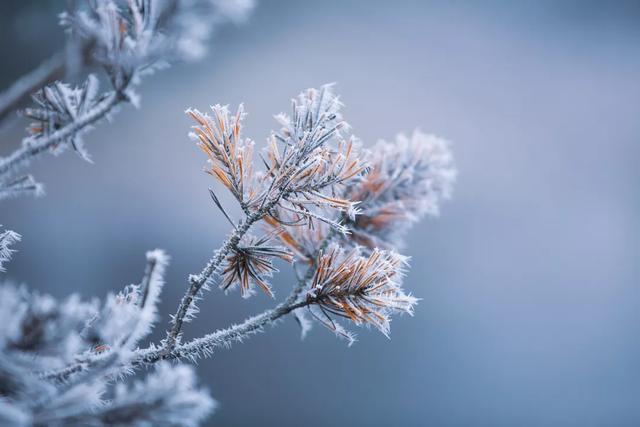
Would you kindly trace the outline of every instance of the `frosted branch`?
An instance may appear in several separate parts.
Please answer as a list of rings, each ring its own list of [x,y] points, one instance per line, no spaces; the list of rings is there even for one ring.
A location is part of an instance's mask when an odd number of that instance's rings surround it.
[[[210,356],[215,348],[228,348],[235,342],[240,342],[259,332],[263,331],[264,327],[277,321],[284,316],[296,310],[314,303],[311,299],[300,300],[300,296],[315,272],[315,264],[307,269],[306,275],[296,283],[287,299],[275,307],[245,320],[242,323],[221,329],[186,343],[177,344],[170,350],[163,346],[153,344],[146,348],[135,351],[129,362],[131,367],[137,367],[154,364],[162,360],[181,359],[186,358],[192,360],[202,357]],[[62,382],[79,373],[93,368],[95,361],[91,357],[87,360],[69,365],[61,369],[44,373],[40,376],[44,379]]]
[[[241,22],[253,7],[253,0],[219,0],[163,1],[155,0],[122,2],[114,0],[101,0],[93,2],[69,3],[78,7],[61,14],[61,22],[69,35],[69,42],[64,54],[57,54],[17,81],[0,96],[0,120],[18,107],[27,95],[42,88],[43,98],[34,100],[42,107],[26,114],[41,122],[34,127],[36,135],[25,139],[21,147],[5,158],[0,159],[0,200],[29,193],[38,194],[42,187],[29,186],[7,187],[6,180],[16,181],[14,174],[43,152],[63,149],[70,145],[85,159],[90,160],[82,146],[81,133],[110,113],[123,101],[128,101],[137,106],[140,100],[132,88],[142,77],[173,62],[199,59],[204,55],[206,43],[214,28],[228,21]],[[115,91],[102,94],[100,103],[85,111],[70,111],[74,105],[83,105],[84,99],[69,99],[75,92],[59,82],[48,84],[61,77],[67,67],[76,71],[85,71],[88,66],[97,66],[105,71]]]
[[[14,251],[11,247],[16,242],[20,241],[21,237],[19,234],[9,230],[0,231],[0,272],[4,272],[3,263],[9,261]]]
[[[27,138],[19,149],[16,150],[8,156],[0,160],[0,177],[15,173],[26,166],[34,159],[47,152],[63,141],[74,135],[85,130],[92,125],[104,118],[110,113],[122,102],[127,98],[121,93],[113,92],[108,95],[91,110],[79,117],[74,121],[47,136],[39,138]]]
[[[212,333],[185,343],[177,345],[168,352],[165,348],[153,347],[139,351],[131,365],[146,365],[155,363],[161,360],[188,358],[186,359],[193,360],[211,355],[212,351],[217,348],[227,348],[234,342],[240,342],[254,334],[261,332],[265,326],[273,322],[299,308],[307,306],[311,302],[305,301],[292,302],[288,300],[272,309],[250,318],[239,324]]]
[[[441,201],[450,195],[456,172],[448,142],[416,132],[410,139],[399,135],[395,144],[380,143],[372,152],[361,151],[356,137],[342,135],[349,127],[340,114],[341,103],[328,84],[318,90],[309,88],[292,101],[292,116],[278,115],[282,130],[272,133],[262,157],[264,170],[253,171],[253,141],[241,137],[242,107],[233,115],[222,105],[213,106],[213,117],[193,109],[186,112],[197,122],[191,136],[208,157],[207,171],[231,192],[245,216],[236,224],[211,190],[212,201],[234,228],[199,273],[191,276],[165,339],[140,350],[137,344],[149,334],[158,317],[157,308],[168,258],[161,250],[149,251],[142,280],[106,297],[104,301],[83,302],[75,295],[62,301],[7,284],[0,286],[0,422],[15,425],[197,425],[216,406],[206,391],[196,388],[192,369],[168,364],[164,360],[195,360],[253,336],[292,313],[305,334],[311,324],[305,313],[351,343],[355,337],[338,323],[339,318],[360,326],[372,326],[388,337],[391,315],[411,313],[418,300],[402,287],[408,258],[395,251],[405,230],[424,215],[436,215]],[[91,77],[80,87],[72,88],[59,82],[46,87],[33,98],[38,107],[25,111],[34,122],[21,148],[0,161],[0,198],[40,190],[30,175],[15,179],[13,174],[43,152],[72,147],[86,159],[79,136],[114,110],[121,101],[131,100],[130,88],[142,66],[152,64],[166,46],[152,34],[168,18],[150,12],[153,1],[130,1],[130,20],[123,22],[116,2],[105,0],[91,5],[90,13],[64,17],[66,23],[99,45],[96,58],[108,71],[114,90],[97,97],[97,80]],[[213,283],[225,290],[239,288],[244,298],[258,288],[273,297],[269,279],[276,270],[275,259],[293,263],[298,280],[288,297],[276,306],[236,324],[181,343],[182,328],[197,312],[196,303]],[[17,233],[0,232],[0,265],[10,257]],[[122,380],[138,368],[152,366],[156,371],[127,387]],[[250,229],[261,220],[267,229],[263,237],[249,234]]]
[[[7,118],[9,114],[16,111],[29,97],[31,94],[40,88],[54,81],[63,77],[65,66],[65,58],[63,54],[59,53],[53,56],[28,73],[18,79],[8,88],[0,94],[0,122]]]
[[[172,366],[166,363],[159,363],[153,373],[148,375],[144,381],[137,381],[130,388],[121,384],[116,388],[114,398],[94,408],[86,407],[76,411],[54,411],[46,413],[36,420],[41,424],[106,426],[121,425],[166,425],[190,427],[199,425],[216,407],[216,403],[210,396],[207,390],[196,388],[196,376],[192,368],[184,365]]]
[[[179,305],[176,313],[172,320],[172,327],[168,333],[165,345],[165,351],[169,351],[176,345],[182,328],[185,321],[189,321],[192,314],[193,307],[196,299],[201,290],[218,270],[229,253],[237,248],[240,241],[249,230],[253,224],[262,218],[272,208],[275,203],[270,203],[253,214],[247,216],[242,224],[235,228],[222,245],[214,254],[203,269],[200,274],[189,276],[189,287],[182,299]]]
[[[43,185],[35,181],[32,175],[26,175],[14,180],[4,183],[0,181],[0,201],[6,199],[14,198],[26,195],[30,195],[36,197],[41,196],[44,192]]]

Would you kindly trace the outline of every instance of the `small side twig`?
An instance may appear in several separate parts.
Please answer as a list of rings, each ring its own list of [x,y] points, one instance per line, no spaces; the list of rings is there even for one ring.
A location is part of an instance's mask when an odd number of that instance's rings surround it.
[[[306,300],[291,302],[288,299],[274,308],[266,311],[256,316],[252,317],[237,325],[211,333],[186,343],[177,345],[170,350],[162,348],[150,348],[139,351],[138,356],[132,363],[132,366],[141,366],[153,364],[161,360],[180,359],[184,358],[197,359],[199,356],[208,355],[216,348],[227,347],[234,341],[240,341],[253,334],[260,332],[264,326],[273,322],[299,308],[305,307],[313,302]]]
[[[5,158],[0,159],[0,177],[13,173],[27,165],[29,161],[37,157],[55,146],[70,136],[75,134],[94,124],[106,116],[116,108],[119,104],[127,99],[121,90],[110,94],[93,109],[66,126],[47,136],[40,138],[30,138],[25,140],[20,148],[19,148]]]
[[[273,207],[274,203],[270,203],[254,213],[246,217],[243,223],[237,227],[214,254],[200,274],[189,276],[189,286],[179,305],[176,313],[173,319],[173,325],[167,335],[164,347],[164,351],[168,353],[175,347],[186,317],[196,297],[202,288],[218,269],[228,254],[235,249],[242,238],[249,230],[254,223],[258,221]]]
[[[57,53],[34,69],[18,79],[8,88],[0,94],[0,122],[6,119],[10,114],[18,109],[33,92],[42,87],[54,81],[63,78],[65,71],[65,55],[62,53]]]
[[[245,320],[241,323],[224,329],[220,329],[204,336],[182,344],[178,344],[168,351],[164,347],[153,345],[143,349],[137,350],[135,355],[130,362],[130,366],[135,367],[148,366],[160,361],[185,358],[195,358],[199,355],[209,355],[214,348],[228,347],[235,341],[240,341],[260,331],[267,325],[274,322],[295,310],[312,304],[312,300],[299,300],[299,296],[308,280],[309,271],[313,272],[313,268],[309,268],[306,276],[296,284],[287,299],[273,308]],[[41,373],[40,377],[47,380],[58,381],[67,381],[71,376],[92,368],[93,360],[84,360],[67,366],[59,370]]]

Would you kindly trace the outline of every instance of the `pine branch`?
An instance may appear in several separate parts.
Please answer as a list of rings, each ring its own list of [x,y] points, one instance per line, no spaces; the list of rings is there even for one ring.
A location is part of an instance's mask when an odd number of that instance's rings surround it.
[[[272,309],[267,310],[240,323],[224,329],[220,329],[204,336],[182,344],[178,344],[169,351],[164,347],[153,344],[144,349],[137,350],[130,361],[130,367],[138,367],[151,365],[162,360],[167,360],[187,358],[194,359],[201,355],[209,355],[214,348],[228,347],[235,341],[239,342],[248,337],[259,332],[267,325],[274,322],[295,310],[312,304],[313,300],[299,300],[299,296],[308,281],[313,274],[313,268],[309,268],[305,278],[296,283],[291,293],[286,300]],[[97,356],[67,366],[61,369],[40,374],[40,378],[57,382],[67,381],[71,376],[91,369],[98,358]]]
[[[164,348],[149,348],[139,351],[136,358],[132,361],[132,366],[140,366],[153,364],[161,360],[180,359],[186,358],[191,360],[210,355],[214,348],[228,347],[234,342],[240,342],[244,339],[261,331],[263,327],[273,322],[299,308],[307,306],[314,302],[305,300],[295,302],[294,298],[288,298],[285,302],[256,316],[252,317],[237,325],[208,334],[200,338],[194,339],[187,343],[177,345],[169,351]]]
[[[253,334],[260,332],[264,326],[273,322],[297,309],[313,304],[313,299],[299,301],[300,295],[316,272],[316,263],[317,255],[327,247],[335,235],[333,231],[321,242],[305,274],[294,286],[290,294],[285,301],[273,308],[246,320],[240,324],[223,329],[193,340],[188,343],[176,345],[169,351],[165,348],[157,350],[153,346],[139,351],[140,357],[134,364],[148,364],[160,360],[182,358],[193,358],[199,355],[208,355],[214,348],[223,347],[229,347],[233,341],[241,341]]]
[[[294,115],[292,119],[282,116],[279,121],[285,126],[280,134],[273,134],[268,152],[269,163],[265,173],[270,181],[263,190],[253,191],[251,169],[253,142],[241,138],[244,109],[241,105],[232,117],[227,107],[216,105],[212,107],[214,118],[193,108],[185,111],[196,123],[190,136],[209,157],[210,173],[233,194],[246,214],[245,220],[237,227],[214,254],[200,274],[189,276],[189,286],[179,305],[164,343],[164,352],[169,353],[177,345],[183,325],[195,311],[194,303],[202,289],[219,269],[230,252],[237,252],[239,242],[254,223],[262,219],[277,206],[295,212],[308,220],[309,224],[314,220],[326,222],[343,232],[347,231],[338,224],[306,207],[303,199],[292,200],[291,196],[317,184],[315,179],[336,184],[350,179],[364,171],[365,166],[357,160],[346,161],[352,153],[353,139],[344,144],[338,130],[349,127],[339,113],[341,104],[328,85],[324,85],[320,90],[310,89],[300,94],[294,102]],[[318,193],[313,196],[312,205],[349,210],[354,203]],[[334,139],[339,139],[338,146],[344,153],[330,149],[329,142]],[[285,142],[282,152],[278,147],[277,140]],[[305,192],[305,198],[309,199],[311,194]]]
[[[187,343],[174,345],[169,351],[166,346],[158,346],[153,344],[144,349],[137,350],[131,361],[131,367],[149,366],[163,360],[170,360],[187,358],[193,360],[203,356],[209,356],[215,348],[229,348],[233,342],[241,342],[252,335],[261,332],[266,325],[274,323],[284,316],[298,309],[314,304],[314,299],[300,300],[300,296],[316,272],[316,260],[319,253],[326,249],[336,235],[332,230],[319,245],[305,274],[293,287],[288,297],[275,307],[245,320],[241,323],[230,327],[218,330],[199,338],[194,339]],[[41,378],[59,382],[67,381],[72,375],[91,369],[93,365],[93,360],[87,360],[75,363],[58,370],[41,374]]]
[[[4,272],[3,262],[4,263],[10,260],[12,255],[15,250],[10,246],[21,240],[21,236],[17,233],[10,230],[6,230],[4,231],[0,231],[0,272]]]
[[[17,110],[29,97],[34,92],[38,89],[50,83],[63,77],[65,70],[65,55],[61,53],[57,53],[34,69],[18,79],[8,88],[0,94],[0,122],[6,119],[8,115]]]
[[[122,102],[128,100],[123,91],[126,87],[122,91],[112,92],[93,109],[87,112],[72,122],[55,132],[47,136],[39,138],[29,138],[25,140],[20,148],[16,150],[8,156],[0,160],[0,177],[16,172],[20,169],[25,167],[31,161],[54,147],[71,136],[80,132],[104,118],[110,113]]]
[[[138,106],[138,98],[131,88],[145,75],[176,61],[187,61],[201,58],[205,52],[206,41],[217,26],[228,21],[241,22],[254,5],[252,1],[150,1],[118,2],[114,0],[81,3],[60,15],[61,23],[71,36],[65,52],[57,54],[17,81],[0,95],[0,121],[19,106],[26,97],[39,89],[50,93],[56,89],[49,86],[60,86],[61,82],[51,83],[63,76],[69,67],[74,72],[86,71],[89,65],[104,69],[115,91],[103,94],[97,106],[76,116],[76,112],[62,111],[65,121],[57,122],[59,111],[53,107],[61,106],[68,110],[64,97],[56,96],[53,103],[36,112],[37,129],[44,128],[42,133],[24,140],[22,146],[5,158],[0,158],[0,182],[15,179],[12,175],[28,164],[30,160],[49,150],[70,145],[85,159],[90,160],[81,146],[80,133],[109,113],[124,100]],[[0,190],[0,199],[30,193],[37,193],[40,187],[8,192]]]
[[[176,313],[172,321],[173,325],[168,333],[164,348],[164,352],[170,352],[176,345],[184,323],[191,309],[198,294],[205,285],[218,270],[229,253],[238,248],[238,244],[244,235],[248,232],[252,225],[264,217],[275,205],[279,201],[279,197],[271,202],[262,207],[257,211],[247,216],[242,224],[234,230],[231,234],[208,262],[200,274],[189,276],[189,287],[182,299],[179,305]]]
[[[35,181],[35,179],[30,175],[25,175],[21,177],[6,183],[0,181],[0,200],[8,199],[25,195],[31,195],[38,197],[44,193],[43,185]]]
[[[291,313],[301,325],[303,337],[309,326],[306,313],[336,334],[354,342],[354,336],[340,325],[339,319],[376,328],[388,338],[391,315],[411,313],[418,300],[401,287],[408,259],[395,250],[399,229],[405,230],[424,214],[436,214],[439,201],[448,196],[456,173],[446,141],[415,132],[411,139],[399,136],[397,145],[383,143],[374,154],[356,154],[357,138],[344,138],[337,130],[349,128],[339,113],[341,104],[328,85],[319,90],[309,89],[293,101],[293,117],[278,116],[284,128],[271,136],[264,161],[266,170],[252,173],[253,141],[241,137],[242,106],[232,118],[227,107],[213,106],[214,118],[194,110],[186,111],[197,121],[192,136],[209,158],[210,173],[232,192],[246,216],[236,225],[213,193],[211,198],[234,227],[219,249],[215,251],[200,273],[189,276],[187,288],[165,339],[140,350],[136,344],[150,333],[153,326],[167,258],[162,251],[149,251],[143,280],[107,297],[104,302],[84,303],[72,296],[59,305],[52,297],[28,293],[11,286],[0,287],[0,313],[12,313],[0,323],[6,323],[4,336],[0,333],[0,347],[12,360],[4,367],[0,356],[0,373],[16,383],[25,382],[24,392],[0,388],[17,410],[39,423],[68,423],[101,425],[163,422],[182,425],[196,425],[214,405],[204,390],[195,390],[192,370],[172,367],[164,360],[196,360],[252,336]],[[96,82],[90,78],[81,89],[55,83],[33,98],[42,108],[27,111],[35,121],[22,149],[0,161],[0,185],[8,188],[33,186],[29,176],[15,181],[5,177],[45,150],[71,146],[84,156],[78,133],[109,113],[120,101],[131,99],[127,91],[132,74],[115,73],[111,79],[114,89],[95,101]],[[277,270],[272,262],[278,258],[308,268],[304,274],[296,269],[298,280],[286,299],[274,307],[246,320],[184,343],[180,342],[182,328],[197,311],[195,303],[214,282],[224,289],[238,286],[245,298],[258,286],[272,296],[268,278]],[[156,373],[129,389],[120,384],[111,392],[108,385],[143,367],[154,365]],[[134,3],[132,35],[138,35],[143,16],[151,16],[143,3]],[[271,230],[265,237],[250,236],[252,226],[262,219]],[[113,9],[100,9],[99,18],[112,23]],[[10,237],[0,261],[10,255]],[[287,248],[270,243],[277,237]],[[113,35],[120,37],[121,29],[115,25]],[[90,33],[93,20],[82,27]],[[46,356],[41,360],[23,356]],[[379,249],[376,242],[391,248]],[[12,419],[23,415],[15,412]]]

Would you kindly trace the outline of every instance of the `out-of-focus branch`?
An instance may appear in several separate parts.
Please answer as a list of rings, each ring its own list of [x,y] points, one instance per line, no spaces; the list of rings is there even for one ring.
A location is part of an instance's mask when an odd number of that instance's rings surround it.
[[[42,184],[36,182],[31,175],[25,175],[3,185],[0,189],[0,201],[11,198],[26,195],[30,195],[39,196],[44,192]]]
[[[40,64],[40,65],[17,80],[8,88],[0,94],[0,123],[6,119],[11,113],[15,111],[23,105],[32,93],[44,86],[62,78],[65,73],[65,55],[61,52],[59,52]]]
[[[12,245],[21,240],[21,236],[17,233],[10,230],[6,230],[4,231],[0,231],[0,272],[4,272],[3,263],[9,261],[14,251],[11,247]]]
[[[127,99],[122,91],[117,91],[110,94],[104,99],[93,109],[57,131],[45,137],[26,139],[20,148],[16,150],[8,156],[0,160],[0,177],[13,173],[24,167],[33,159],[57,145],[67,138],[94,124],[114,110],[119,104]]]
[[[111,112],[120,102],[125,100],[137,105],[138,97],[131,88],[139,81],[141,76],[171,63],[199,59],[204,55],[207,40],[216,27],[228,21],[240,22],[254,6],[252,1],[233,1],[201,0],[186,2],[178,1],[120,2],[113,0],[95,2],[72,2],[67,12],[60,15],[60,21],[70,35],[66,50],[57,54],[18,80],[0,95],[0,122],[22,106],[24,100],[36,91],[35,107],[25,113],[37,123],[28,129],[37,136],[23,140],[22,146],[5,158],[0,158],[0,199],[27,194],[40,194],[42,187],[31,185],[14,187],[14,183],[26,183],[28,178],[13,175],[33,158],[45,151],[69,145],[84,159],[89,160],[88,154],[84,150],[78,134]],[[91,66],[103,68],[116,92],[97,94],[97,89],[80,93],[81,87],[73,88],[57,81],[67,74],[83,73]],[[99,102],[83,112],[89,94]]]

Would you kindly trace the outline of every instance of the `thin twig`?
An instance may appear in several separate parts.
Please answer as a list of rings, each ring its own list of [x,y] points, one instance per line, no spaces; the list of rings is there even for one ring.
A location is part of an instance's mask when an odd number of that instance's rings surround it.
[[[57,53],[34,69],[14,82],[10,87],[0,94],[0,123],[11,113],[17,110],[31,94],[40,88],[54,81],[63,77],[65,70],[65,55],[62,53]]]
[[[298,309],[314,303],[312,299],[299,299],[300,295],[315,273],[317,255],[328,245],[335,235],[331,231],[320,244],[303,278],[299,279],[286,299],[275,307],[245,320],[241,323],[227,328],[218,330],[199,338],[194,339],[187,343],[179,344],[169,350],[165,347],[154,345],[136,351],[136,355],[130,362],[131,367],[137,367],[150,365],[162,360],[188,358],[195,359],[200,355],[210,355],[214,348],[228,347],[235,341],[241,341],[256,333],[262,331],[263,327]],[[70,376],[91,368],[94,363],[90,360],[86,360],[69,365],[56,371],[42,373],[40,378],[56,381],[67,381]]]
[[[145,307],[149,293],[150,285],[152,279],[156,273],[156,269],[158,264],[158,258],[154,256],[147,255],[147,262],[142,280],[140,281],[141,297],[139,304],[140,307]]]
[[[286,300],[274,307],[228,328],[218,330],[199,338],[180,344],[177,340],[189,306],[201,288],[214,273],[224,258],[239,242],[253,224],[261,218],[277,203],[277,198],[246,219],[244,223],[233,232],[198,276],[192,276],[191,285],[182,300],[175,318],[174,325],[168,335],[167,341],[171,340],[173,330],[177,331],[171,343],[166,342],[161,346],[153,345],[137,351],[129,366],[136,367],[150,365],[162,360],[169,360],[185,358],[196,359],[200,356],[208,356],[215,348],[228,347],[235,341],[240,341],[256,333],[262,331],[263,327],[275,321],[297,309],[308,306],[314,303],[313,299],[307,298],[300,300],[300,295],[316,271],[318,255],[324,250],[337,234],[332,228],[311,257],[312,261],[303,277],[294,286]],[[41,374],[41,378],[57,381],[66,381],[71,375],[91,368],[91,361],[83,361],[68,366],[60,370]],[[179,324],[181,328],[176,328],[179,313],[183,313]]]
[[[139,351],[140,357],[134,364],[148,364],[159,360],[189,357],[200,354],[208,354],[214,348],[228,346],[234,341],[239,341],[248,336],[259,331],[262,327],[297,309],[311,304],[312,300],[305,299],[299,302],[299,297],[302,292],[315,273],[317,256],[326,248],[336,234],[331,230],[318,247],[306,272],[304,277],[298,281],[285,301],[274,308],[250,318],[239,324],[226,329],[219,330],[184,344],[175,345],[170,348],[166,346],[160,349],[150,348]]]
[[[231,251],[236,249],[239,242],[255,222],[259,220],[273,207],[271,203],[258,211],[246,217],[244,222],[233,231],[223,244],[214,254],[200,274],[189,276],[189,288],[183,297],[176,313],[173,319],[173,325],[168,333],[164,348],[165,352],[169,352],[175,347],[185,319],[192,304],[201,289],[218,269],[226,257]]]
[[[311,304],[312,300],[298,300],[298,296],[305,285],[307,278],[297,283],[287,299],[273,308],[247,319],[241,323],[225,329],[220,329],[202,337],[194,339],[189,342],[177,345],[170,351],[156,345],[152,345],[144,349],[137,350],[134,358],[130,362],[131,367],[138,367],[155,363],[161,360],[185,358],[186,357],[195,358],[199,355],[210,354],[214,348],[229,347],[233,341],[239,341],[261,331],[264,326],[273,322],[295,310]],[[85,371],[93,367],[93,360],[84,360],[67,366],[59,370],[41,373],[40,378],[55,381],[67,381],[69,377],[77,373]]]
[[[207,355],[211,353],[213,349],[221,347],[228,347],[233,341],[241,341],[252,334],[260,332],[264,326],[271,323],[295,310],[307,306],[313,302],[305,300],[295,302],[288,299],[274,308],[246,320],[240,324],[232,326],[228,328],[211,333],[186,343],[177,345],[169,351],[163,348],[157,348],[140,350],[137,356],[132,363],[132,367],[152,364],[162,360],[188,358],[195,359],[200,355]]]
[[[312,261],[305,274],[294,286],[286,300],[274,307],[228,328],[218,330],[199,338],[180,344],[176,341],[181,329],[176,329],[177,321],[169,333],[167,341],[171,339],[173,331],[177,330],[175,337],[170,345],[166,342],[162,346],[152,345],[146,348],[138,350],[130,364],[134,367],[150,365],[162,360],[188,358],[195,359],[199,356],[208,355],[216,348],[228,347],[235,341],[239,341],[261,331],[264,326],[273,322],[299,308],[305,307],[314,303],[313,299],[306,298],[300,301],[299,297],[315,273],[319,254],[326,248],[336,235],[336,231],[331,229],[311,257]],[[243,224],[235,230],[205,267],[200,275],[194,277],[190,287],[181,302],[178,314],[184,312],[179,323],[181,327],[188,308],[200,289],[217,269],[228,252],[235,248],[242,237],[252,225],[268,212],[272,207],[273,202],[266,205],[259,211],[247,218]],[[65,381],[73,374],[90,369],[92,364],[91,360],[86,360],[68,366],[60,370],[40,374],[42,378],[57,381]],[[187,295],[191,295],[191,299],[187,302]],[[199,283],[197,289],[193,286]]]
[[[170,350],[166,347],[152,345],[144,349],[137,350],[134,358],[130,362],[130,367],[138,367],[150,365],[160,361],[186,358],[195,359],[201,356],[210,355],[215,348],[228,347],[234,342],[240,341],[263,330],[266,325],[273,323],[282,317],[297,309],[302,308],[314,303],[312,299],[306,298],[300,301],[299,296],[315,273],[316,264],[314,256],[314,261],[308,268],[304,277],[296,283],[286,300],[275,307],[245,320],[241,323],[227,328],[218,330],[199,338],[194,339],[186,343],[174,345]],[[73,364],[59,370],[40,374],[41,378],[54,381],[67,381],[70,376],[91,368],[93,364],[91,360],[85,360]],[[316,255],[329,244],[335,234],[331,233],[323,241],[316,252]]]
[[[26,139],[20,147],[8,156],[0,160],[0,177],[10,173],[14,173],[19,169],[25,167],[31,160],[52,148],[67,138],[95,123],[114,110],[115,107],[128,98],[120,91],[110,94],[94,108],[67,125],[46,137]]]
[[[268,203],[261,203],[260,208],[253,213],[246,216],[244,222],[236,228],[219,249],[217,250],[199,275],[191,275],[189,278],[189,287],[181,301],[175,316],[173,318],[173,325],[168,334],[164,346],[164,352],[168,353],[174,348],[178,340],[185,319],[194,300],[202,288],[218,269],[229,252],[236,249],[238,244],[254,223],[260,220],[276,206],[281,199],[287,196],[291,192],[287,184],[280,187],[276,196],[271,198]],[[287,173],[284,178],[289,178]]]

